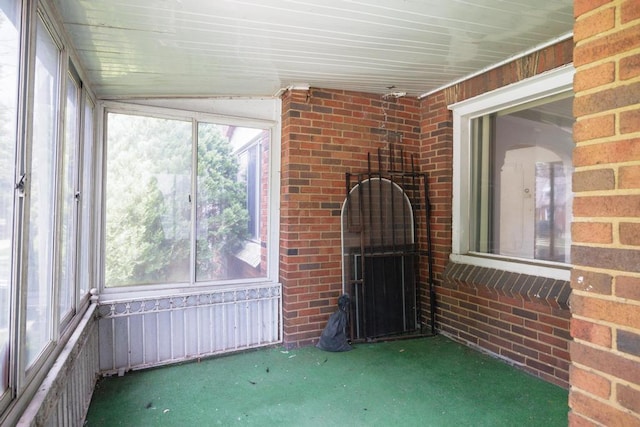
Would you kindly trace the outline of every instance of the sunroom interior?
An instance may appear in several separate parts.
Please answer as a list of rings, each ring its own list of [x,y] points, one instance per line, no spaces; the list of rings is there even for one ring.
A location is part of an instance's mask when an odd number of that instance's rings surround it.
[[[355,341],[369,342],[440,334],[567,390],[571,385],[570,372],[586,372],[585,366],[571,370],[571,282],[595,277],[593,269],[573,278],[572,249],[574,174],[574,32],[579,0],[404,1],[229,0],[205,3],[195,0],[136,1],[0,0],[0,105],[1,165],[0,232],[0,423],[28,425],[82,425],[97,378],[263,347],[301,348],[316,344],[341,295],[351,296],[351,321],[347,333]],[[374,218],[400,217],[385,237]],[[633,1],[615,1],[611,8],[633,15]],[[626,401],[616,405],[635,421],[639,410]],[[640,394],[633,380],[619,383]],[[363,215],[365,201],[375,213]]]

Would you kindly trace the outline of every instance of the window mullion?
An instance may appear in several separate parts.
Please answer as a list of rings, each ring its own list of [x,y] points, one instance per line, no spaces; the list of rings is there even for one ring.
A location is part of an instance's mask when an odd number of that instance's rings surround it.
[[[27,371],[32,364],[33,371],[37,371],[36,360],[45,354],[55,334],[56,314],[51,302],[57,300],[57,295],[54,291],[55,264],[55,230],[57,221],[56,208],[57,181],[58,175],[54,170],[57,164],[60,129],[60,101],[61,89],[60,72],[61,48],[47,28],[45,17],[38,15],[35,19],[40,25],[33,29],[37,40],[42,34],[42,44],[34,43],[44,51],[35,50],[35,83],[32,97],[34,116],[30,126],[33,130],[30,143],[26,194],[28,198],[27,229],[28,255],[25,260],[27,264],[25,280],[26,285],[22,294],[24,307],[26,314],[25,335],[20,345],[32,351],[26,353]],[[31,305],[27,305],[27,297],[35,302]],[[27,347],[27,340],[37,340]],[[38,195],[35,204],[33,195]],[[48,253],[45,248],[54,249]]]
[[[189,280],[191,285],[195,284],[196,280],[196,267],[197,235],[197,200],[198,190],[197,186],[198,166],[198,121],[194,118],[192,121],[192,156],[191,181],[189,198],[190,206],[190,259],[189,268],[190,278]]]
[[[472,126],[472,158],[478,160],[472,163],[473,177],[471,181],[472,189],[472,215],[470,223],[472,240],[471,245],[472,250],[482,252],[486,252],[490,251],[491,231],[491,181],[492,177],[491,170],[491,121],[489,116],[485,116],[474,120]]]

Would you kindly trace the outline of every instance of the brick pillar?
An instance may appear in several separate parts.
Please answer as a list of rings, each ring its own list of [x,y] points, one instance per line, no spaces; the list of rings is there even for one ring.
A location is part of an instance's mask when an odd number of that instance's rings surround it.
[[[574,63],[576,70],[574,112],[576,119],[574,134],[576,145],[574,153],[574,221],[572,227],[572,309],[571,332],[574,339],[571,348],[570,425],[640,426],[640,100],[640,3],[636,0],[593,1],[575,0]]]
[[[317,341],[331,313],[337,310],[337,300],[342,292],[341,211],[346,192],[345,185],[345,172],[366,171],[368,153],[389,147],[385,136],[388,130],[401,134],[401,147],[407,152],[418,152],[420,113],[418,100],[409,98],[383,101],[379,95],[312,88],[308,90],[287,90],[282,99],[280,280],[283,285],[283,299],[284,343],[289,346],[309,345]]]

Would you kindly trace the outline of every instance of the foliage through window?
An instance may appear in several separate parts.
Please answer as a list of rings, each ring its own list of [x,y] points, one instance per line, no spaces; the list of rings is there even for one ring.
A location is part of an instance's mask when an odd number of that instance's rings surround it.
[[[0,397],[9,387],[10,325],[11,272],[13,245],[12,235],[13,231],[14,199],[14,182],[16,143],[16,130],[18,99],[18,68],[20,36],[20,9],[16,3],[12,2],[0,1],[0,49],[2,56],[0,63]]]
[[[28,251],[27,306],[26,310],[27,326],[27,342],[26,349],[27,365],[32,364],[52,339],[53,307],[51,303],[52,297],[52,283],[54,276],[54,260],[53,256],[54,238],[54,219],[56,190],[55,149],[58,142],[60,73],[60,49],[44,22],[39,18],[36,30],[37,39],[36,46],[33,135],[31,154],[31,167],[29,193],[31,197],[28,216]]]
[[[213,282],[260,277],[266,277],[266,224],[257,232],[253,231],[252,215],[248,203],[248,194],[261,194],[256,198],[259,211],[267,211],[266,195],[261,190],[261,181],[266,179],[254,164],[252,172],[240,162],[241,149],[258,137],[261,142],[260,147],[269,147],[269,130],[197,121],[190,119],[171,119],[113,112],[107,114],[105,285],[109,287],[155,284],[188,284],[196,282]],[[257,155],[264,160],[267,152],[264,148]],[[248,181],[246,175],[259,176],[258,180]],[[265,238],[260,242],[251,239],[260,235]]]
[[[44,4],[18,0],[0,0],[0,120],[0,412],[17,414],[38,389],[31,384],[42,379],[66,343],[70,329],[89,303],[89,289],[95,285],[95,275],[91,269],[95,231],[90,229],[92,216],[96,212],[92,193],[96,187],[94,168],[91,161],[83,161],[82,155],[92,156],[94,152],[93,104],[91,94],[70,57],[65,38],[56,21],[51,19]],[[79,252],[84,252],[81,269]],[[82,218],[87,219],[81,231]]]

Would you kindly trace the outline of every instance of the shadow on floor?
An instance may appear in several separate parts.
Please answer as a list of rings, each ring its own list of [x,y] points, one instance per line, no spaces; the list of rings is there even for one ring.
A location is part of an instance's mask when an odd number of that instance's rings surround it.
[[[287,351],[281,348],[270,348],[174,366],[129,373],[122,377],[104,378],[97,384],[87,418],[86,426],[213,426],[217,425],[292,426],[494,426],[566,426],[568,391],[545,382],[499,361],[440,336],[428,338],[355,345],[352,351],[344,353],[330,353],[311,347]]]

